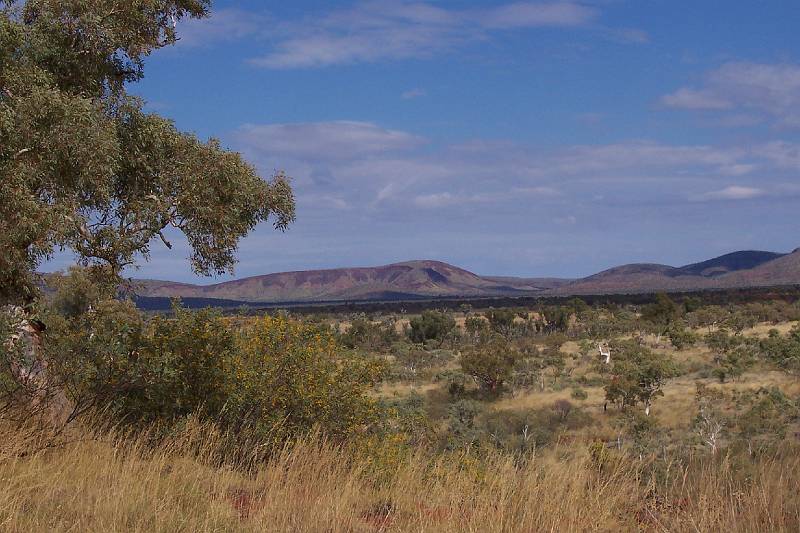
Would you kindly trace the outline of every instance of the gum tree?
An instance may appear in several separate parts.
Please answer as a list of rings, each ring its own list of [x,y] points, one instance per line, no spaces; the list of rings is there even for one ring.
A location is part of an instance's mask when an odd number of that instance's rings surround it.
[[[155,50],[175,43],[180,19],[207,17],[209,0],[30,0],[23,2],[0,0],[0,255],[0,304],[27,304],[36,297],[36,268],[57,249],[73,250],[81,262],[106,277],[117,278],[124,268],[148,257],[153,242],[161,241],[169,248],[168,231],[183,233],[191,248],[191,265],[197,273],[206,275],[231,271],[239,240],[262,221],[271,220],[276,229],[285,229],[294,218],[294,199],[287,179],[280,173],[265,181],[239,154],[224,149],[218,140],[203,141],[191,134],[179,131],[170,120],[143,110],[143,102],[127,93],[127,86],[143,78],[144,59]]]
[[[616,403],[620,403],[623,408],[641,403],[645,406],[645,414],[649,415],[651,406],[654,399],[663,395],[662,389],[667,380],[677,375],[677,369],[673,360],[667,356],[640,346],[633,342],[626,341],[615,344],[612,348],[615,354],[609,378],[605,387],[606,400]]]
[[[217,139],[205,141],[179,130],[169,119],[144,111],[142,101],[128,93],[128,87],[144,76],[144,59],[155,50],[175,43],[180,20],[207,17],[210,0],[0,0],[0,310],[0,415],[7,399],[30,406],[46,406],[53,390],[59,393],[85,369],[107,369],[91,381],[105,390],[114,383],[117,367],[105,361],[124,362],[131,353],[111,310],[124,269],[149,256],[154,242],[171,248],[170,235],[182,235],[189,244],[191,266],[196,273],[207,275],[232,271],[239,240],[263,220],[283,231],[295,218],[294,198],[287,179],[281,172],[265,181],[239,154],[225,149]],[[49,356],[43,327],[33,312],[38,294],[37,268],[57,250],[71,250],[86,269],[95,301],[83,306],[93,326],[62,332],[61,337],[92,331],[85,338],[88,344]],[[81,316],[69,318],[68,324],[81,325]],[[80,395],[72,395],[73,407],[80,408]]]

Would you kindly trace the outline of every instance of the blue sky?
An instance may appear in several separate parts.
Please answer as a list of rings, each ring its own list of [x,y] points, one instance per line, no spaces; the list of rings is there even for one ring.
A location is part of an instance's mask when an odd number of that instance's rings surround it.
[[[181,22],[179,45],[156,53],[147,62],[145,80],[130,89],[147,100],[150,108],[203,137],[214,136],[255,164],[265,177],[281,168],[293,177],[298,209],[298,221],[283,235],[264,224],[242,242],[235,277],[287,270],[373,265],[419,258],[444,260],[482,274],[578,277],[621,263],[642,261],[682,264],[740,249],[792,250],[800,244],[800,5],[797,1],[619,0],[530,2],[406,1],[322,2],[296,0],[292,2],[216,2],[210,20]],[[194,281],[181,243],[172,252],[155,245],[152,259],[132,275]]]

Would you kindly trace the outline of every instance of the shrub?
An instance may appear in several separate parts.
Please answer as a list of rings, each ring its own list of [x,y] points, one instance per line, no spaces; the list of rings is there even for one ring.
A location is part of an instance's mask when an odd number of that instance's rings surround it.
[[[474,377],[485,391],[493,394],[497,393],[511,376],[514,366],[520,359],[520,353],[502,337],[496,336],[467,351],[462,354],[460,361],[463,372]]]
[[[489,329],[489,322],[481,316],[470,316],[465,318],[465,330],[472,338],[477,338],[486,333]]]
[[[649,414],[649,407],[653,399],[664,394],[661,389],[668,378],[675,376],[678,372],[675,363],[667,356],[651,351],[632,342],[619,342],[612,347],[616,356],[612,360],[611,377],[605,387],[606,399],[613,402],[620,402],[623,407],[641,402],[645,404],[645,409]]]
[[[358,317],[352,321],[351,325],[345,333],[340,336],[340,340],[343,345],[349,348],[362,348],[375,351],[383,351],[388,349],[399,337],[395,328],[395,322],[392,320],[388,320],[381,323],[375,323],[369,320],[365,317]]]
[[[671,327],[667,334],[674,348],[679,351],[692,346],[697,342],[697,336],[692,331],[680,326],[676,325]]]
[[[484,315],[488,321],[490,329],[496,333],[507,336],[511,334],[513,327],[516,314],[512,309],[489,309]]]
[[[381,361],[342,350],[329,332],[282,317],[265,317],[248,326],[240,337],[238,356],[231,363],[236,386],[230,391],[224,417],[230,425],[238,427],[250,425],[285,436],[302,434],[316,426],[332,437],[341,439],[364,431],[377,420],[377,404],[368,391],[381,379],[386,367]]]
[[[423,312],[420,316],[415,317],[410,320],[409,337],[412,342],[419,343],[423,343],[430,340],[437,341],[441,345],[447,337],[455,328],[455,320],[449,314],[441,312],[428,310]]]
[[[580,400],[584,400],[588,399],[588,395],[586,391],[580,388],[574,388],[571,392],[571,396],[573,399]]]

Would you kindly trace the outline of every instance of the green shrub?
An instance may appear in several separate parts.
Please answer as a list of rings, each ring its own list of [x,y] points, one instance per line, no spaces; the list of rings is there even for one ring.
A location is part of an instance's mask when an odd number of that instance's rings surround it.
[[[427,341],[436,341],[440,346],[455,329],[455,320],[449,314],[441,312],[426,310],[421,315],[411,319],[409,325],[409,337],[412,342],[417,343],[424,343]]]
[[[238,353],[231,363],[235,386],[231,387],[223,415],[229,426],[238,427],[247,426],[260,427],[265,432],[285,436],[302,434],[317,426],[332,438],[343,439],[366,430],[377,421],[377,403],[369,394],[370,389],[380,380],[385,370],[385,365],[379,360],[342,350],[328,331],[282,317],[265,317],[246,327],[240,336]]]
[[[513,368],[521,357],[520,352],[501,336],[494,336],[470,350],[465,351],[460,358],[461,370],[466,374],[472,376],[477,380],[482,389],[492,394],[498,393],[506,382],[511,378]]]

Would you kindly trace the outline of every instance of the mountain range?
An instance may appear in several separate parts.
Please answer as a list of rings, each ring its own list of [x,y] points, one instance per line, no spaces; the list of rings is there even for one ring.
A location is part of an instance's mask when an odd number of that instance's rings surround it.
[[[739,251],[698,263],[678,267],[648,263],[623,265],[580,279],[502,277],[482,276],[443,262],[428,260],[411,261],[375,267],[345,268],[275,273],[208,285],[200,285],[154,280],[134,280],[138,296],[146,298],[170,298],[175,297],[226,301],[232,303],[248,302],[253,303],[358,301],[453,297],[527,296],[535,295],[552,296],[647,293],[657,291],[680,291],[788,285],[800,285],[800,248],[788,254],[759,251]]]

